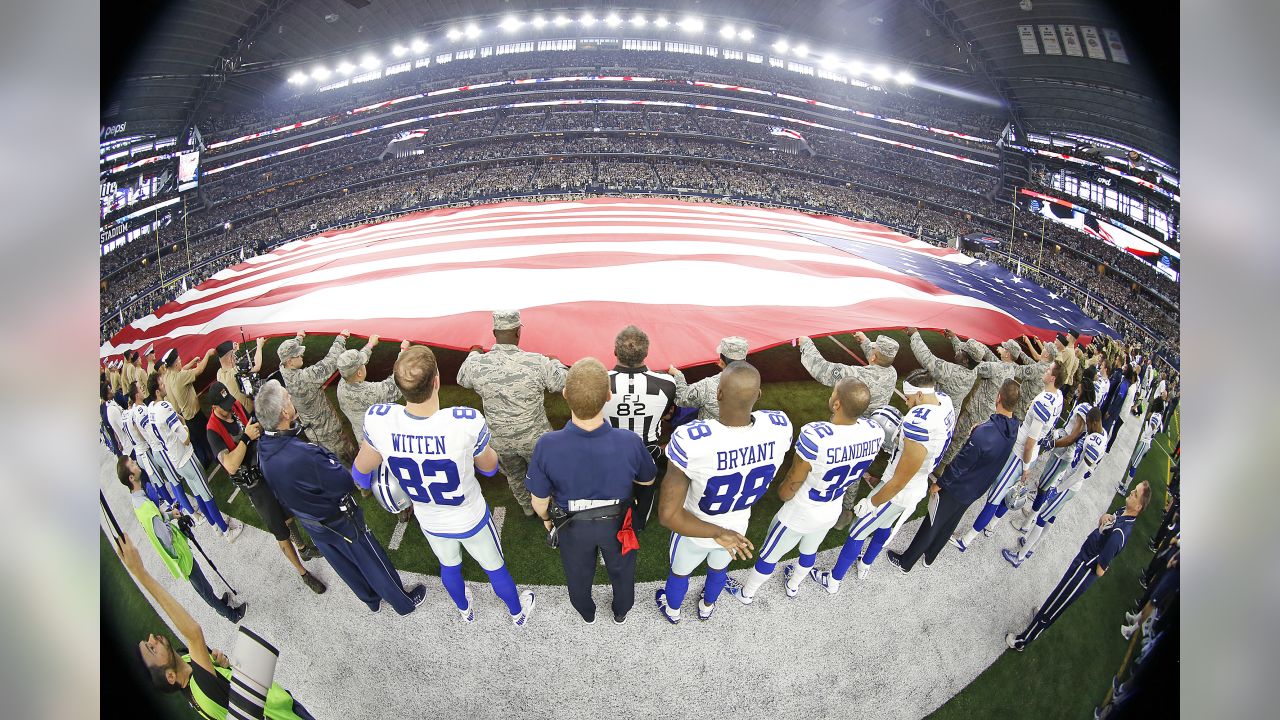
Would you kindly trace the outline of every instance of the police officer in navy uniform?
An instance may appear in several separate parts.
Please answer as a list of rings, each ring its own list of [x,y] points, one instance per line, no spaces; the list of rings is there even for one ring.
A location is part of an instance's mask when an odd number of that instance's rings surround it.
[[[289,394],[278,381],[272,380],[264,384],[255,397],[256,414],[264,430],[259,442],[259,466],[268,484],[281,504],[290,511],[308,532],[320,552],[361,601],[378,613],[382,600],[387,601],[400,616],[410,614],[425,598],[425,585],[417,584],[407,591],[385,551],[364,522],[363,513],[350,494],[355,485],[349,472],[331,451],[300,439],[301,425]]]
[[[1127,497],[1122,511],[1113,515],[1105,514],[1100,518],[1099,525],[1088,537],[1061,580],[1045,601],[1022,634],[1007,633],[1005,640],[1008,647],[1020,652],[1058,619],[1067,608],[1084,594],[1097,578],[1103,575],[1132,535],[1136,516],[1146,507],[1152,493],[1149,483],[1145,481],[1134,488]]]
[[[634,603],[634,575],[638,544],[631,526],[633,502],[636,486],[651,486],[656,476],[656,465],[639,434],[614,427],[603,418],[603,407],[610,397],[608,370],[595,358],[583,358],[568,371],[563,394],[573,416],[562,430],[546,433],[536,443],[525,480],[534,510],[550,531],[555,527],[571,603],[587,623],[595,622],[596,607],[591,594],[598,550],[602,555],[613,589],[612,609],[615,623],[622,624]]]

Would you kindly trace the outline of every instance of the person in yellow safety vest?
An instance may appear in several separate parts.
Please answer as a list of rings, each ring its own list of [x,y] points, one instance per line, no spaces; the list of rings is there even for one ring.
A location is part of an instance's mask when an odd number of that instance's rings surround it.
[[[195,562],[188,541],[181,531],[176,520],[165,516],[151,499],[147,497],[141,485],[141,468],[128,456],[121,456],[117,462],[117,476],[121,483],[130,490],[131,498],[136,516],[160,558],[175,579],[187,580],[198,595],[221,616],[233,623],[238,623],[246,612],[247,604],[232,606],[230,592],[219,597],[210,585],[202,570]]]
[[[230,699],[231,670],[225,654],[207,646],[201,627],[190,615],[145,569],[135,545],[125,537],[119,539],[119,554],[125,566],[138,582],[155,600],[190,648],[186,651],[175,650],[166,635],[152,634],[138,644],[139,653],[155,684],[162,692],[183,692],[191,703],[203,716],[219,720],[225,720]],[[268,720],[314,720],[313,716],[284,689],[277,683],[273,683],[266,696],[263,716]]]

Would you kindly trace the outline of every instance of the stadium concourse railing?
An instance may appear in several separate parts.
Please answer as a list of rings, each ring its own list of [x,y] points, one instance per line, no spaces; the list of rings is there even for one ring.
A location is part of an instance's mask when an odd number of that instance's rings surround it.
[[[330,225],[308,230],[268,243],[267,250],[320,233],[386,222],[407,214],[449,207],[465,207],[512,200],[553,200],[600,196],[637,196],[687,199],[694,197],[706,200],[791,209],[803,212],[838,216],[861,221],[879,222],[907,235],[914,235],[913,229],[899,224],[851,214],[844,214],[821,208],[757,197],[707,192],[700,189],[673,187],[661,192],[641,189],[619,189],[613,192],[561,192],[533,191],[522,193],[508,193],[437,202],[349,219]],[[1164,345],[1166,341],[1149,328],[1144,322],[1064,277],[1031,265],[1015,256],[997,251],[989,251],[1003,256],[1027,269],[1047,275],[1129,321],[1153,342]],[[173,276],[140,295],[138,300],[121,310],[122,314],[155,293],[173,286],[215,264],[225,265],[231,256],[243,256],[244,248],[233,248],[193,265],[185,272]],[[920,238],[941,245],[947,244],[946,238]],[[113,317],[102,320],[101,327],[104,331]]]

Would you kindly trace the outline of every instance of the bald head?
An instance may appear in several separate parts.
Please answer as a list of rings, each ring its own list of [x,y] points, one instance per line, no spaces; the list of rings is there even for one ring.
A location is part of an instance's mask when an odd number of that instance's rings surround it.
[[[846,377],[837,382],[834,388],[834,396],[840,407],[840,414],[850,420],[858,417],[865,413],[870,404],[870,392],[868,386],[863,382],[852,377]]]
[[[720,374],[719,388],[717,394],[722,411],[726,408],[749,413],[760,396],[761,380],[758,370],[745,361],[733,361],[728,364]]]

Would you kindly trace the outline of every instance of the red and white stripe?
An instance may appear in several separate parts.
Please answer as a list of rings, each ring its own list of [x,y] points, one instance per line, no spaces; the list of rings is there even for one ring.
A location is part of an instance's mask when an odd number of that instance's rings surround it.
[[[885,244],[963,264],[971,259],[953,250],[934,247],[874,224],[783,210],[658,200],[600,198],[569,202],[507,203],[421,213],[387,223],[328,233],[293,243],[220,272],[158,311],[127,326],[100,350],[105,358],[155,342],[158,355],[173,346],[186,359],[224,340],[239,340],[241,326],[248,337],[290,335],[296,332],[373,334],[458,349],[492,342],[490,312],[515,307],[523,314],[522,347],[572,360],[589,354],[611,363],[615,332],[627,324],[637,324],[651,335],[650,366],[687,365],[713,360],[720,337],[745,336],[754,352],[805,335],[911,326],[952,330],[993,343],[1034,330],[984,301],[944,291],[927,282],[802,237],[797,231]]]

